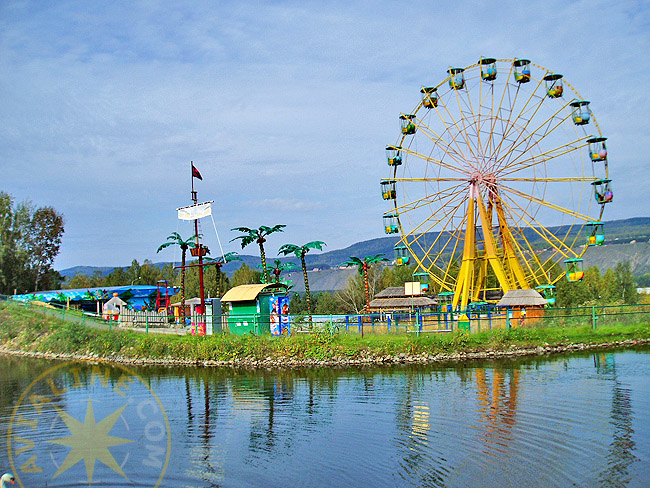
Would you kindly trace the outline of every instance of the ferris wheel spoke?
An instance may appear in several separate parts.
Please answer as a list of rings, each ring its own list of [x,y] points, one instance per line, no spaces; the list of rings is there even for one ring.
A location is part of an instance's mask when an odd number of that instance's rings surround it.
[[[448,204],[450,207],[447,212],[436,220],[434,217],[437,212],[433,214],[418,226],[411,230],[408,235],[414,235],[414,241],[419,241],[422,237],[433,230],[436,226],[442,222],[447,222],[443,224],[443,230],[447,228],[452,219],[464,202],[462,199],[455,207],[451,207],[451,202]],[[426,224],[428,224],[427,228],[423,230],[419,230]]]
[[[532,195],[527,194],[516,189],[502,184],[502,188],[504,188],[508,191],[534,203],[541,205],[546,207],[563,213],[577,218],[585,221],[589,221],[591,219],[589,217],[578,212],[573,211],[564,207],[560,206],[538,198]]]
[[[591,177],[545,177],[517,178],[505,178],[499,177],[497,181],[516,182],[593,182],[595,178]]]
[[[464,91],[467,95],[470,107],[471,107],[471,102],[469,94],[469,91],[465,89],[466,90],[455,90],[456,97],[459,109],[460,117],[463,127],[462,134],[469,151],[470,151],[471,155],[475,161],[478,161],[479,148],[473,147],[468,134],[468,130],[466,124],[466,116],[463,116],[463,110],[461,102],[460,92]],[[473,112],[471,109],[467,114],[471,113],[472,119],[474,116]],[[479,168],[473,168],[476,170]]]
[[[429,177],[421,178],[402,178],[398,177],[393,179],[397,182],[463,182],[468,183],[469,181],[467,177],[461,178],[462,177],[450,178],[441,178],[433,177],[427,178]]]
[[[471,170],[473,168],[467,163],[468,159],[460,144],[452,132],[451,127],[458,127],[457,123],[451,125],[450,127],[444,120],[436,107],[436,110],[442,121],[445,126],[445,134],[448,134],[453,143],[445,139],[442,135],[438,133],[422,120],[418,118],[419,127],[423,134],[424,134],[433,142],[434,146],[437,146],[453,159],[460,166],[464,166]]]
[[[432,269],[438,273],[442,274],[442,277],[438,277],[434,272],[434,277],[439,285],[447,289],[451,289],[454,285],[448,282],[449,271],[455,260],[454,257],[456,253],[459,241],[461,240],[462,230],[466,221],[466,217],[452,230],[448,230],[449,224],[453,223],[450,219],[437,236],[436,241],[442,238],[446,235],[448,240],[441,246],[441,249],[432,259],[430,258],[428,267],[424,266],[424,262],[432,251],[434,244],[427,249],[418,242],[417,243],[423,254],[421,261],[416,255],[417,262],[423,269],[427,269],[427,272],[431,272]],[[445,264],[445,262],[437,263],[445,258],[444,250],[449,246],[452,241],[455,242],[454,247],[448,257],[449,261]],[[424,234],[419,234],[416,238]],[[410,246],[413,242],[409,243]]]
[[[442,105],[449,116],[453,121],[454,118],[446,104],[444,99],[441,97],[436,108],[436,111],[445,126],[447,132],[454,141],[459,151],[463,156],[464,162],[469,162],[470,158],[463,151],[461,147],[456,138],[451,131],[449,125],[446,121],[442,116],[438,107]],[[470,153],[470,156],[475,156],[466,135],[463,133],[465,146]],[[457,122],[451,125],[461,130]],[[477,169],[470,165],[470,169],[474,170]],[[453,90],[456,92],[459,90]],[[456,94],[457,98],[458,96],[457,92]]]
[[[499,174],[508,175],[549,161],[555,158],[561,157],[574,151],[580,150],[586,146],[585,141],[586,137],[584,137],[571,142],[531,157],[527,159],[514,162],[502,167],[499,171]],[[509,169],[511,170],[504,173],[503,171]]]
[[[416,157],[428,163],[432,163],[449,170],[458,173],[462,174],[466,174],[466,171],[463,171],[462,169],[449,164],[441,160],[432,157],[428,157],[422,154],[407,148],[402,148],[403,153],[412,156]],[[452,159],[460,163],[461,162],[457,160],[452,155]]]
[[[467,157],[458,149],[454,148],[454,145],[459,146],[453,135],[449,130],[445,131],[452,137],[454,144],[445,140],[442,136],[438,134],[428,125],[418,118],[420,131],[433,143],[434,147],[438,147],[448,155],[460,166],[465,166],[471,169],[471,167],[466,163]],[[426,160],[430,159],[435,162],[440,160],[422,155],[419,156]],[[415,151],[408,149],[415,154],[420,154]]]
[[[532,258],[532,262],[537,264],[538,268],[538,272],[535,272],[531,263],[531,259],[523,259],[524,264],[528,270],[530,277],[536,281],[539,286],[541,283],[538,275],[540,271],[545,277],[545,264],[542,264],[536,251],[526,237],[524,231],[516,223],[519,219],[513,215],[511,207],[505,204],[504,212],[508,214],[512,226],[513,224],[516,230],[513,234],[511,227],[510,231],[513,235],[513,243],[516,248],[520,256],[526,256],[528,253]]]
[[[506,150],[506,154],[501,158],[496,160],[497,170],[504,166],[498,164],[506,161],[506,162],[505,167],[508,166],[528,151],[532,144],[538,144],[554,132],[565,121],[570,118],[570,114],[560,118],[559,120],[552,129],[548,129],[552,124],[552,122],[558,118],[557,116],[568,106],[566,105],[557,111],[543,122],[532,132],[526,135],[526,136],[523,140],[519,140],[525,129],[519,132],[519,135],[511,147]],[[515,149],[519,148],[523,143],[527,143],[514,161],[511,160],[505,161],[513,154]],[[539,139],[535,139],[535,136],[540,130],[546,128]]]
[[[508,198],[520,211],[515,210],[515,208],[504,201],[504,204],[509,208],[513,215],[515,215],[520,219],[525,222],[528,227],[541,237],[541,238],[567,258],[571,257],[562,249],[565,249],[573,255],[575,258],[577,255],[571,248],[565,244],[564,240],[557,237],[554,233],[549,230],[524,208],[513,199],[509,197]]]
[[[514,120],[511,120],[512,114],[512,109],[509,113],[502,139],[495,151],[493,153],[493,157],[498,160],[500,154],[502,149],[503,142],[507,140],[511,133],[515,128],[519,128],[519,134],[513,143],[516,143],[521,134],[524,133],[528,125],[543,105],[544,98],[536,95],[537,91],[541,87],[542,80],[540,79],[537,86],[532,91],[529,97],[522,108],[517,115]],[[528,115],[527,108],[531,101],[536,98],[538,96],[538,103],[532,107],[532,114],[528,119],[524,119],[525,123],[523,127],[519,127],[520,119],[523,119],[524,114]],[[521,86],[519,83],[516,88],[515,99],[511,104],[511,107],[514,107],[520,91]],[[506,90],[509,92],[508,87],[510,86],[507,82],[504,91],[504,95]],[[499,113],[501,109],[501,105],[499,106]]]
[[[459,191],[463,185],[455,185],[455,186],[442,190],[436,195],[429,195],[410,202],[404,203],[398,206],[395,206],[395,210],[400,214],[416,210],[424,206],[431,204],[434,200],[439,202],[447,204],[451,201],[453,201],[453,197],[461,195]]]

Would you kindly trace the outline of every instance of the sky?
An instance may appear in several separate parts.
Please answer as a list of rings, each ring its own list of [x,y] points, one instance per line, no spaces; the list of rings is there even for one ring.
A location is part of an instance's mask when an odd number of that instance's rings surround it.
[[[266,252],[273,257],[282,244],[323,240],[331,251],[365,240],[384,236],[381,217],[385,209],[378,182],[388,175],[384,149],[399,138],[398,116],[418,104],[421,85],[434,85],[445,79],[448,67],[473,65],[480,57],[525,58],[561,74],[588,100],[608,141],[610,172],[617,200],[607,208],[604,220],[650,215],[649,166],[650,4],[644,1],[436,2],[277,1],[161,2],[0,1],[0,188],[18,201],[31,200],[36,206],[52,206],[65,216],[65,233],[55,269],[77,266],[126,266],[133,260],[178,261],[179,252],[169,248],[157,255],[156,250],[173,231],[189,238],[192,224],[177,220],[176,208],[191,204],[191,160],[204,177],[194,182],[200,201],[213,200],[214,223],[204,218],[201,230],[209,247],[218,248],[216,229],[224,251],[241,251],[232,227],[286,224],[285,233],[269,236]],[[243,252],[256,254],[252,246]]]

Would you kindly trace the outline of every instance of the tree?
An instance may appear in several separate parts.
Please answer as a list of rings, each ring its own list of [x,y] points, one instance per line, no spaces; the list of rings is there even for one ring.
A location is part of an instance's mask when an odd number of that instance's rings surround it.
[[[231,284],[233,287],[241,285],[260,283],[261,273],[252,269],[243,262],[239,269],[234,272],[231,280]]]
[[[392,287],[404,286],[405,282],[410,282],[414,280],[413,275],[417,266],[413,265],[407,265],[405,266],[387,266],[382,269],[380,277],[379,276],[378,287],[381,289]]]
[[[221,269],[224,264],[237,260],[241,261],[241,258],[236,255],[236,252],[230,252],[225,254],[221,257],[217,259],[205,257],[202,262],[214,265],[216,276],[216,297],[220,298],[222,294],[224,286],[224,281],[227,282],[228,278],[224,276]]]
[[[629,261],[624,262],[619,262],[615,267],[614,271],[616,278],[616,295],[621,298],[624,303],[629,304],[636,304],[638,301],[638,294],[636,290],[636,281],[632,273]]]
[[[317,314],[323,315],[332,314],[337,314],[344,313],[341,303],[334,294],[326,292],[320,292],[314,296],[314,308]]]
[[[169,246],[178,245],[182,251],[181,274],[181,293],[180,297],[181,307],[180,306],[181,314],[180,313],[181,323],[184,323],[185,315],[185,273],[186,253],[189,248],[193,248],[196,246],[197,234],[184,241],[178,232],[174,232],[167,237],[167,241],[159,246],[157,250],[157,253]]]
[[[266,263],[266,259],[264,247],[266,240],[265,236],[267,236],[275,232],[282,232],[285,225],[276,225],[273,227],[261,226],[257,229],[253,229],[246,227],[237,227],[230,230],[243,233],[245,235],[238,236],[229,241],[231,242],[241,238],[241,245],[242,249],[254,242],[258,243],[260,250],[260,256],[262,264],[264,282],[269,283],[269,277]]]
[[[347,281],[343,290],[336,292],[336,296],[342,305],[343,313],[351,313],[358,314],[363,313],[366,307],[364,277],[359,274],[353,274]],[[373,264],[368,267],[368,279],[370,294],[374,296],[377,290],[380,276],[380,268],[379,264]]]
[[[347,261],[342,264],[342,266],[357,266],[359,273],[363,278],[366,306],[366,312],[369,312],[370,295],[368,275],[368,272],[370,265],[388,260],[382,253],[374,256],[366,256],[362,259],[356,257],[352,257]]]
[[[18,290],[22,292],[52,287],[58,284],[61,278],[59,274],[53,270],[52,264],[60,249],[62,235],[64,231],[63,216],[50,207],[43,207],[36,209],[30,201],[15,205],[12,197],[4,192],[0,192],[0,293],[10,294]]]
[[[66,282],[64,288],[69,289],[73,289],[92,288],[95,286],[92,282],[91,278],[87,275],[81,273],[77,273]]]
[[[285,244],[279,249],[278,254],[288,255],[289,254],[295,254],[301,261],[302,268],[305,286],[305,294],[307,302],[307,308],[310,324],[312,314],[311,299],[305,256],[309,251],[311,249],[316,249],[321,250],[326,244],[322,241],[312,241],[302,246],[298,246],[294,244]]]
[[[30,262],[30,266],[34,275],[34,291],[37,291],[39,283],[44,276],[51,270],[53,262],[59,252],[64,230],[64,220],[62,215],[56,212],[53,207],[42,207],[35,212],[32,218],[28,240]]]

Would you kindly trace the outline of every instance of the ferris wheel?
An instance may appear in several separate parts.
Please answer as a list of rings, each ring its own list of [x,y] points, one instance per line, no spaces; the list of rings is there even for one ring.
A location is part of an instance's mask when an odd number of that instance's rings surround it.
[[[395,248],[396,264],[416,264],[416,275],[428,277],[431,291],[453,297],[453,306],[465,309],[472,303],[493,301],[509,290],[536,288],[542,292],[552,289],[559,280],[579,281],[583,278],[582,257],[590,245],[598,245],[604,242],[602,218],[605,206],[613,200],[606,143],[588,102],[561,75],[524,59],[481,58],[477,63],[464,68],[450,67],[444,80],[439,85],[422,87],[420,101],[411,112],[399,115],[401,133],[396,143],[386,147],[389,177],[381,180],[382,196],[392,207],[383,216],[385,233],[401,235]]]

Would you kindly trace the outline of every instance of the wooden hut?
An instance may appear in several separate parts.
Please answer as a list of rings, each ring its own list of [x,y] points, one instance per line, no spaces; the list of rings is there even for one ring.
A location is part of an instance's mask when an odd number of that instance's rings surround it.
[[[544,309],[547,303],[546,299],[540,295],[540,293],[533,289],[516,289],[508,291],[496,305],[498,307],[507,308],[507,313],[511,327],[521,326],[536,322],[544,316]]]
[[[434,298],[418,293],[412,288],[410,289],[411,293],[407,293],[406,287],[401,287],[389,287],[376,294],[374,298],[369,304],[371,313],[377,313],[399,311],[424,310],[436,310],[439,302]]]

